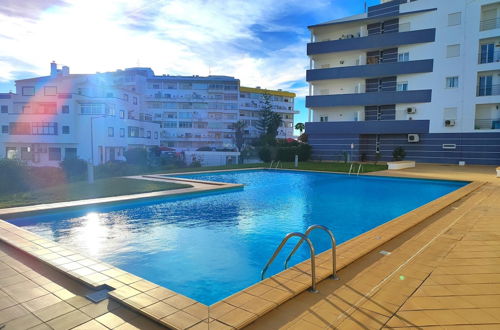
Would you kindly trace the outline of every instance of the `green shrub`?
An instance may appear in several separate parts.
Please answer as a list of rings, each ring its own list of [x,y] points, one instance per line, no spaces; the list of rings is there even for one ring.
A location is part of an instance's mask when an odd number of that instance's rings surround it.
[[[396,147],[393,152],[393,158],[395,161],[399,161],[403,160],[406,156],[406,154],[405,150],[401,147]]]
[[[301,143],[298,147],[298,152],[299,160],[302,161],[307,161],[311,158],[312,152],[312,146],[306,143]]]
[[[107,162],[109,163],[102,164],[95,167],[95,177],[98,178],[119,177],[120,176],[135,175],[140,173],[144,171],[146,167],[144,166],[129,164],[125,162]]]
[[[0,159],[0,194],[15,193],[25,191],[28,189],[29,185],[28,186],[29,179],[27,176],[27,168],[23,163],[18,160],[8,159]]]
[[[35,190],[49,187],[66,183],[68,181],[64,172],[62,168],[58,167],[50,167],[27,167],[27,176],[29,179],[29,189]]]
[[[258,154],[260,159],[265,162],[270,162],[272,158],[271,153],[271,152],[270,148],[266,147],[262,147],[259,151]]]
[[[138,165],[141,166],[146,166],[148,163],[148,151],[144,148],[133,148],[124,152],[124,155],[126,159],[128,164]]]
[[[81,159],[75,158],[71,159],[66,159],[61,162],[60,161],[60,166],[63,170],[67,178],[71,181],[82,179],[84,178],[87,172],[87,162]]]
[[[282,146],[277,148],[277,152],[276,156],[277,160],[284,162],[291,162],[295,160],[295,155],[298,155],[300,161],[306,161],[310,159],[312,151],[312,147],[310,145],[303,143],[298,144],[295,146]]]

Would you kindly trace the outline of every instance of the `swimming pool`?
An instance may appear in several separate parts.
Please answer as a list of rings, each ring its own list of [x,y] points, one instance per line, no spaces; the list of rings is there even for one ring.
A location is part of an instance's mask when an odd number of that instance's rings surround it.
[[[260,271],[286,233],[294,231],[304,231],[310,224],[323,224],[332,229],[339,244],[463,186],[467,182],[389,178],[292,171],[251,170],[184,175],[180,177],[212,181],[246,184],[244,188],[215,193],[207,193],[107,206],[90,207],[84,210],[39,215],[8,220],[10,222],[40,235],[71,247],[78,251],[106,262],[204,303],[210,305],[260,280]],[[317,253],[329,249],[329,240],[323,232],[312,233]],[[287,248],[268,271],[268,276],[281,271]],[[293,265],[309,257],[304,245],[292,260]],[[293,247],[294,241],[289,243],[288,252]]]

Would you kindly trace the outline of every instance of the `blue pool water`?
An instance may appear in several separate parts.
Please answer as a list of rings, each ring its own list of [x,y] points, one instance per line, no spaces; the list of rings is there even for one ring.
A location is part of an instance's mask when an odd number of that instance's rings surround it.
[[[219,193],[197,194],[182,197],[101,207],[90,207],[85,210],[40,215],[10,220],[14,224],[99,259],[206,304],[211,304],[259,281],[261,270],[285,234],[294,231],[304,231],[310,224],[323,224],[332,229],[339,243],[343,242],[463,186],[465,182],[385,178],[306,172],[255,170],[196,174],[182,176],[196,179],[245,184],[244,188]],[[315,232],[312,237],[318,253],[329,248],[329,240],[323,232]],[[268,275],[281,271],[286,254],[297,240],[293,240],[269,270]],[[305,245],[292,260],[294,264],[309,257]]]

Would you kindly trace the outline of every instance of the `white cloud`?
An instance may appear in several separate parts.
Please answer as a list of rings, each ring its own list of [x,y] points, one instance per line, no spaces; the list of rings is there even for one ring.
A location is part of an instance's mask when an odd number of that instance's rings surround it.
[[[307,28],[291,24],[274,24],[275,19],[294,12],[308,13],[332,7],[328,0],[290,1],[261,0],[249,1],[221,0],[174,0],[168,1],[148,0],[67,0],[67,5],[51,7],[39,14],[37,19],[0,14],[0,31],[9,38],[0,39],[0,53],[6,58],[16,58],[17,62],[0,59],[0,80],[7,81],[15,79],[15,71],[27,71],[19,65],[19,61],[32,64],[30,71],[40,75],[47,75],[49,63],[53,60],[70,67],[73,73],[90,73],[98,71],[109,71],[138,65],[152,67],[157,74],[207,75],[210,67],[212,74],[232,75],[240,79],[243,85],[289,89],[291,82],[304,79],[306,67],[308,63],[306,54]],[[257,25],[265,31],[299,33],[299,39],[281,49],[272,50],[259,39],[252,28]],[[305,92],[304,88],[294,90],[302,96]]]

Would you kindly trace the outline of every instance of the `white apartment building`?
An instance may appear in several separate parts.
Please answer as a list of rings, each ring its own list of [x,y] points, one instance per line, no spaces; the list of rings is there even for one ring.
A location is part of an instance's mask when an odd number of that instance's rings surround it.
[[[108,78],[106,74],[70,74],[68,66],[58,70],[56,64],[51,63],[51,75],[16,81],[16,94],[0,94],[0,121],[1,125],[0,142],[0,157],[19,158],[34,166],[57,166],[61,160],[75,157],[98,164],[109,161],[123,159],[123,152],[129,148],[160,145],[160,125],[143,119],[147,116],[141,106],[141,95],[131,90],[115,86]]]
[[[294,102],[295,94],[288,91],[263,89],[259,87],[253,88],[240,86],[239,105],[239,120],[246,122],[245,133],[249,139],[255,139],[259,137],[261,132],[257,129],[260,116],[260,111],[263,105],[263,96],[268,94],[273,111],[279,113],[282,118],[282,124],[278,130],[277,138],[282,139],[293,138],[294,132],[294,115],[300,113],[294,109]]]
[[[374,159],[378,152],[384,160],[391,160],[393,148],[400,146],[406,150],[407,158],[417,161],[443,163],[500,164],[500,1],[490,0],[393,0],[369,7],[366,13],[310,26],[311,38],[307,51],[310,61],[310,68],[306,75],[311,89],[305,105],[309,108],[309,122],[305,126],[316,159],[338,159],[340,153],[349,150],[354,143],[353,153],[363,159]]]
[[[164,75],[158,76],[149,68],[130,68],[110,73],[117,85],[127,89],[135,91],[142,95],[141,106],[148,111],[148,119],[160,123],[162,129],[160,137],[163,146],[174,148],[179,151],[194,150],[204,147],[216,149],[234,149],[234,130],[232,126],[238,119],[238,102],[239,80],[226,76],[176,76]]]

